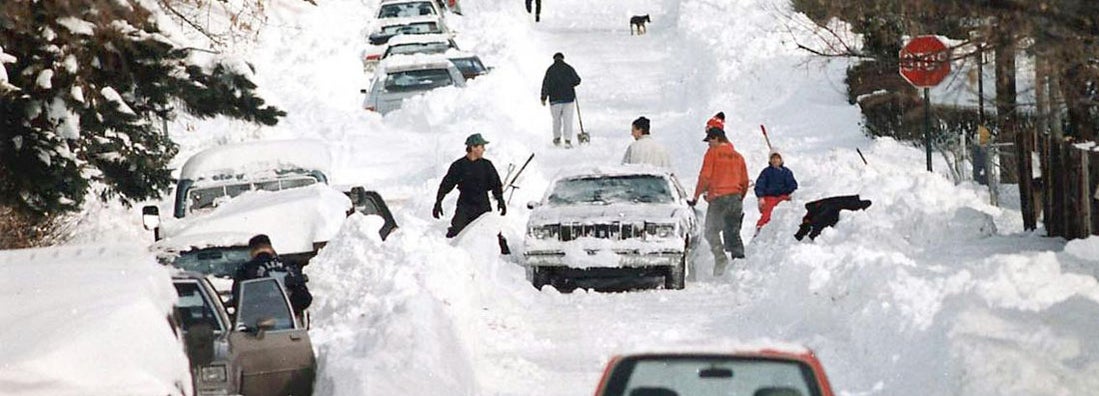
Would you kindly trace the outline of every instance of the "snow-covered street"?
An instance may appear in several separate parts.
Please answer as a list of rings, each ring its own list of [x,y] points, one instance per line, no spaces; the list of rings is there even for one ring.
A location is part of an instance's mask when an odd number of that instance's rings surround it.
[[[360,90],[367,82],[358,59],[375,0],[318,0],[316,8],[300,1],[280,1],[256,48],[240,55],[256,64],[257,81],[266,97],[289,114],[276,127],[264,128],[222,120],[179,120],[172,125],[173,138],[182,144],[177,165],[195,152],[219,144],[262,138],[317,138],[329,143],[334,161],[333,184],[367,186],[387,199],[401,227],[384,242],[377,239],[374,219],[354,215],[306,269],[314,296],[311,337],[318,356],[317,392],[321,395],[590,395],[608,359],[615,354],[681,346],[793,343],[815,350],[839,395],[1087,395],[1099,388],[1099,281],[1099,237],[1069,242],[1023,232],[1018,210],[990,206],[987,190],[968,181],[955,185],[944,173],[926,173],[921,150],[891,139],[870,139],[861,132],[859,108],[847,103],[843,83],[847,60],[814,58],[794,44],[814,39],[784,0],[545,0],[541,23],[535,24],[518,0],[466,0],[461,15],[446,16],[463,49],[478,54],[495,70],[461,88],[443,88],[405,102],[404,108],[383,117],[362,110]],[[755,196],[746,198],[743,233],[748,255],[721,278],[709,276],[713,261],[705,249],[696,254],[699,279],[680,291],[660,290],[614,293],[538,291],[526,280],[521,255],[500,256],[495,235],[501,229],[515,247],[521,246],[530,201],[539,200],[553,175],[565,168],[617,164],[631,141],[629,123],[640,115],[653,119],[652,136],[669,149],[675,173],[692,193],[704,152],[704,122],[718,110],[727,113],[726,130],[754,180],[767,161],[768,150],[758,127],[763,123],[801,185],[791,201],[779,205],[770,224],[754,239]],[[534,153],[503,218],[491,212],[455,241],[443,238],[448,222],[430,217],[436,189],[450,162],[463,155],[463,139],[480,132],[489,142],[486,155],[502,174]],[[554,52],[562,52],[584,81],[577,88],[584,128],[592,134],[591,144],[568,150],[552,146],[549,110],[538,101],[540,82]],[[867,211],[844,212],[841,221],[814,241],[793,239],[808,201],[850,193],[874,201]],[[112,242],[146,236],[136,211],[114,207],[87,215],[78,242]],[[650,14],[649,35],[630,36],[628,16]],[[448,219],[454,210],[454,193],[443,204]],[[865,166],[854,149],[867,154]]]

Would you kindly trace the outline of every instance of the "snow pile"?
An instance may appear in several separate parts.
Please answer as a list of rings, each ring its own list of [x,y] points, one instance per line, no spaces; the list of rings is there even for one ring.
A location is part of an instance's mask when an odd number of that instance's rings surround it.
[[[167,269],[156,264],[141,246],[123,245],[106,247],[80,246],[0,252],[0,320],[7,324],[0,331],[0,355],[5,357],[0,366],[0,387],[4,392],[22,395],[175,395],[190,391],[191,381],[182,343],[167,320],[177,297]]]

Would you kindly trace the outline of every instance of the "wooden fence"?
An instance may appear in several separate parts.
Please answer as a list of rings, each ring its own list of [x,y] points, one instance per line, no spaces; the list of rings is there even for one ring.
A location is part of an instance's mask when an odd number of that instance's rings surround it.
[[[1070,141],[1058,140],[1050,136],[1038,137],[1037,148],[1041,161],[1041,178],[1036,181],[1030,180],[1035,197],[1040,197],[1041,204],[1032,205],[1033,211],[1042,210],[1043,220],[1048,236],[1061,237],[1068,239],[1086,238],[1091,235],[1099,235],[1099,147],[1092,143],[1080,144]],[[1031,212],[1030,219],[1037,219],[1037,213]],[[1028,218],[1028,213],[1023,213],[1024,219]]]

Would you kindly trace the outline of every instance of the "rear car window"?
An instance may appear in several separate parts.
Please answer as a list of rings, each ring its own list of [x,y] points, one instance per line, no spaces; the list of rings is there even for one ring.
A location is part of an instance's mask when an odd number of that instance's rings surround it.
[[[794,361],[776,359],[711,356],[713,357],[651,357],[625,360],[616,366],[608,382],[607,396],[625,396],[638,394],[707,396],[712,395],[782,395],[817,396],[821,393],[811,369],[805,364]]]
[[[415,2],[391,4],[384,4],[379,8],[378,18],[411,17],[416,16],[435,15],[435,11],[431,3],[426,0],[421,2]]]
[[[424,91],[440,87],[452,85],[453,81],[449,73],[446,69],[428,69],[426,70],[413,70],[389,74],[386,79],[384,86],[387,91],[394,92]]]

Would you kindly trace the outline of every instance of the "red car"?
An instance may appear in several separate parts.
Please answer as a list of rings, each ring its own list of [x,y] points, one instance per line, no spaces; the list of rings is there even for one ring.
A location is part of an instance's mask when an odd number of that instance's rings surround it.
[[[718,395],[768,396],[834,396],[822,365],[811,350],[793,351],[782,351],[770,349],[726,353],[650,353],[615,356],[607,365],[594,396],[695,396]]]

